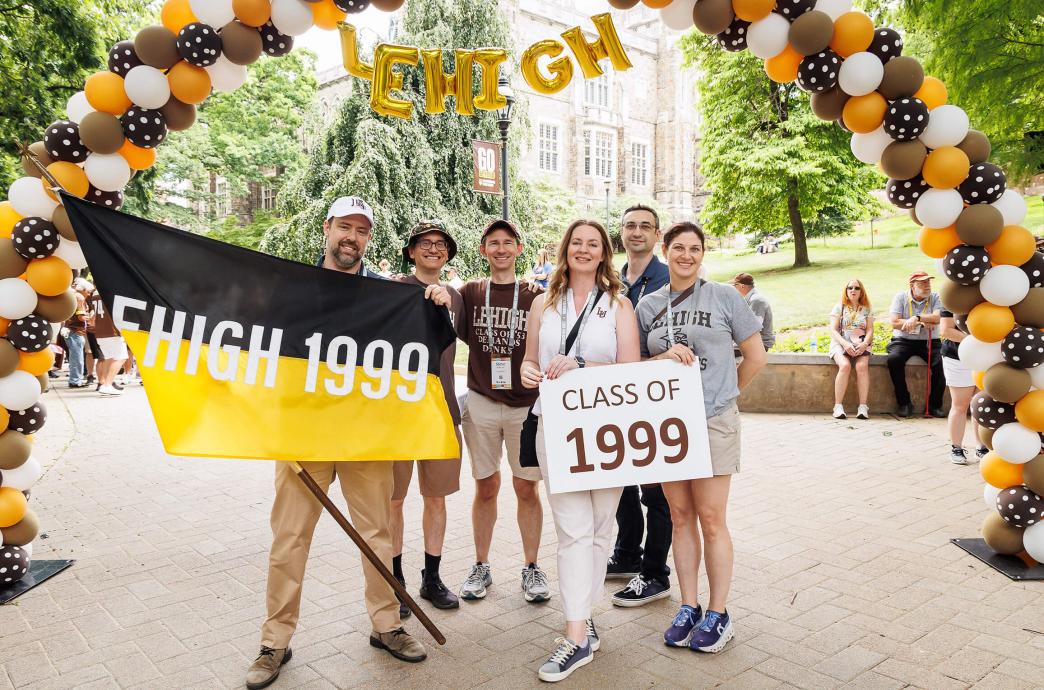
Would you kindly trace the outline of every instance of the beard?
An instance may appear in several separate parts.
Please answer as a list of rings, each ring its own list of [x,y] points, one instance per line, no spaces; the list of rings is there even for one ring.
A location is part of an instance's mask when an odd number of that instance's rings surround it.
[[[328,248],[328,254],[336,266],[343,270],[353,269],[361,261],[361,254],[358,248],[352,245],[341,244]]]

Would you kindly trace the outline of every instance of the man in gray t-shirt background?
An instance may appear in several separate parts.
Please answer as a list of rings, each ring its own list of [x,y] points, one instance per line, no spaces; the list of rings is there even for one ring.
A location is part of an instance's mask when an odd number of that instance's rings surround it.
[[[897,294],[891,303],[890,314],[893,336],[887,348],[888,358],[887,362],[896,397],[898,416],[910,417],[913,412],[911,397],[905,378],[905,366],[908,360],[915,355],[929,363],[930,391],[928,403],[928,412],[932,417],[945,417],[942,409],[945,383],[939,334],[942,306],[939,295],[931,291],[931,278],[925,271],[915,271],[908,277],[909,289]]]
[[[761,339],[767,352],[775,343],[776,338],[774,332],[772,308],[766,297],[756,289],[753,276],[748,273],[738,273],[730,283],[744,298],[751,310],[761,321]]]

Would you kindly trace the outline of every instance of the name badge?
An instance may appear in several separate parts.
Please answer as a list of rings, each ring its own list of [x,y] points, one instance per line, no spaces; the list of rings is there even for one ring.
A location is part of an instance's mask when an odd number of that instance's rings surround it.
[[[491,359],[491,381],[493,390],[509,390],[512,388],[511,359],[495,357]]]

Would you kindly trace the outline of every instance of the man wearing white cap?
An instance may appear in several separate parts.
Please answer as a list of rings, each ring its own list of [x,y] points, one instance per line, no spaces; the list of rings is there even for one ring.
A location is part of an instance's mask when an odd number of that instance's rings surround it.
[[[323,507],[295,475],[288,463],[277,462],[275,470],[275,496],[271,516],[273,536],[267,584],[267,618],[263,626],[260,653],[248,671],[246,686],[251,690],[267,687],[278,678],[281,666],[291,659],[290,641],[299,619],[303,579],[313,533]],[[387,566],[392,562],[391,504],[394,482],[394,462],[309,462],[307,469],[318,485],[327,491],[335,476],[339,479],[353,525]],[[377,279],[379,275],[366,267],[362,260],[373,230],[373,211],[366,202],[356,197],[340,197],[332,205],[323,226],[325,249],[316,266]],[[427,658],[424,646],[402,628],[395,592],[366,558],[362,558],[365,603],[372,627],[370,644],[403,661],[418,662]],[[439,304],[448,304],[448,296],[429,289],[426,296]]]

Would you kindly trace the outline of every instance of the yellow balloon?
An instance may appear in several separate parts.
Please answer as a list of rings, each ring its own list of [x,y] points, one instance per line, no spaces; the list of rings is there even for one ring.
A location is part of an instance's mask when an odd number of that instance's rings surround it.
[[[27,500],[20,490],[9,487],[2,487],[0,490],[0,529],[11,527],[18,523],[23,517],[27,509]]]
[[[167,0],[164,4],[161,11],[161,20],[164,26],[176,35],[188,24],[199,22],[191,8],[189,0]]]
[[[610,14],[606,13],[591,17],[599,36],[593,44],[588,42],[581,27],[574,27],[562,33],[562,37],[572,50],[586,79],[593,79],[602,75],[603,71],[597,61],[608,58],[616,71],[626,71],[633,66],[625,51]]]
[[[371,108],[380,115],[398,117],[402,119],[411,119],[414,104],[410,101],[397,99],[391,96],[392,90],[403,90],[403,75],[393,71],[394,64],[417,65],[421,57],[418,48],[391,44],[379,44],[375,52],[374,74],[371,92]]]
[[[967,324],[971,335],[984,342],[999,342],[1007,336],[1015,325],[1015,318],[1011,309],[1007,307],[993,304],[988,302],[982,302],[969,312],[967,319]]]
[[[558,41],[551,39],[544,39],[530,46],[523,54],[521,62],[521,69],[523,76],[527,83],[533,90],[545,95],[551,95],[559,92],[567,87],[573,78],[574,70],[572,62],[568,57],[557,58],[564,50],[564,46]],[[543,55],[553,59],[547,63],[547,69],[552,77],[545,77],[539,66],[539,60]]]
[[[321,0],[318,2],[313,2],[309,4],[311,10],[313,15],[314,24],[321,29],[328,30],[336,29],[338,23],[345,20],[347,13],[339,9],[333,2],[333,0]]]
[[[930,152],[923,163],[922,172],[923,179],[933,188],[944,189],[952,189],[961,184],[969,175],[970,162],[966,153],[957,147],[948,146],[938,148]]]
[[[84,199],[89,189],[89,181],[84,170],[75,164],[62,161],[49,164],[46,168],[66,192]],[[53,199],[59,201],[58,197],[51,190],[51,186],[46,179],[41,178],[41,183],[47,194]]]
[[[653,9],[661,9],[666,7],[671,4],[672,0],[642,0],[643,4]]]
[[[947,88],[944,83],[935,77],[929,76],[925,76],[922,85],[914,95],[923,102],[930,110],[942,105],[946,104],[948,96]]]
[[[57,296],[68,290],[72,282],[72,270],[67,262],[56,256],[51,256],[41,259],[37,259],[30,262],[26,271],[26,280],[37,293],[50,297]]]
[[[732,4],[735,15],[742,20],[749,22],[755,22],[768,16],[776,6],[776,0],[733,0]]]
[[[15,211],[10,201],[0,202],[0,238],[10,238],[14,227],[23,217]]]
[[[445,99],[451,95],[455,98],[457,114],[468,116],[474,115],[475,107],[473,84],[474,84],[474,72],[475,52],[461,49],[455,50],[455,69],[453,74],[446,74],[443,70],[443,50],[439,49],[421,50],[425,79],[425,112],[432,114],[444,113],[446,109]]]
[[[49,348],[34,353],[19,352],[19,369],[29,372],[35,376],[39,376],[48,372],[52,367],[55,359],[53,351]],[[6,422],[3,427],[6,429]]]
[[[499,65],[508,59],[508,55],[505,50],[498,48],[483,48],[475,51],[474,62],[480,66],[482,77],[480,92],[475,99],[475,107],[484,110],[496,110],[507,105],[506,97],[499,92]]]

